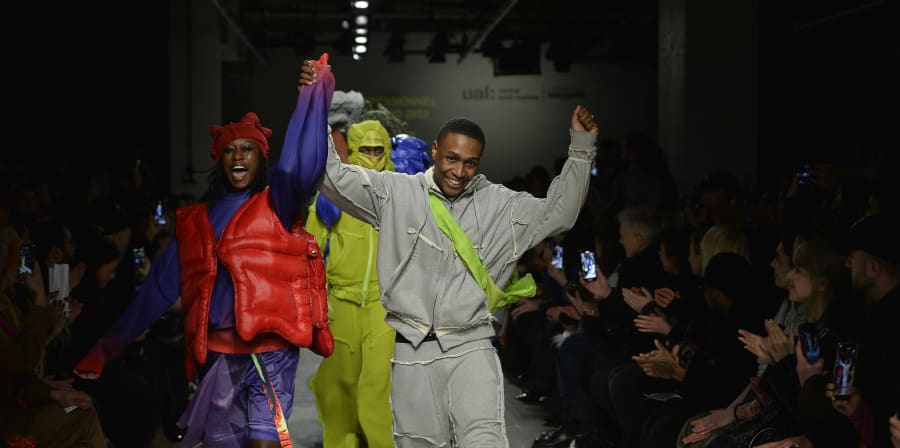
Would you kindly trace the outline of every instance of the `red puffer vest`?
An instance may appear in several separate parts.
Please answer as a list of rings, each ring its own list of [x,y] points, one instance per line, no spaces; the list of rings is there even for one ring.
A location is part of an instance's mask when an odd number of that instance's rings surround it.
[[[289,233],[275,214],[268,188],[264,193],[255,194],[240,207],[226,226],[217,245],[205,203],[177,210],[177,239],[179,252],[181,297],[185,315],[186,371],[188,378],[193,378],[197,365],[205,365],[208,349],[229,353],[255,353],[288,346],[308,347],[317,354],[327,357],[333,352],[334,342],[328,326],[324,265],[315,239],[297,222]],[[234,282],[234,306],[236,338],[233,331],[207,331],[212,292],[217,271],[217,259],[226,266]]]

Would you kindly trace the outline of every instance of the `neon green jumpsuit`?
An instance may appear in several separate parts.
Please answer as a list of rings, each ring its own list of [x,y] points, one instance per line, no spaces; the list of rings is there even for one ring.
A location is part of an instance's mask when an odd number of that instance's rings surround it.
[[[384,322],[385,310],[379,301],[380,291],[376,269],[378,232],[369,225],[342,212],[330,230],[317,215],[315,202],[311,207],[306,229],[315,236],[320,247],[329,246],[326,262],[326,273],[329,290],[328,303],[329,324],[335,339],[334,353],[322,362],[310,385],[315,397],[323,433],[324,448],[350,448],[364,445],[370,448],[393,447],[390,395],[391,385],[390,371],[395,339],[395,331]],[[387,132],[378,121],[370,120],[351,125],[348,131],[349,162],[367,168],[393,171],[390,155],[391,143]],[[358,152],[359,146],[382,146],[385,154],[377,158]]]

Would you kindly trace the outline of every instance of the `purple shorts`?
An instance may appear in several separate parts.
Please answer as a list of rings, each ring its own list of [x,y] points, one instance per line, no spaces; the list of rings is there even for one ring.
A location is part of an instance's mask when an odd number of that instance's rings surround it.
[[[188,429],[181,446],[193,446],[202,441],[206,447],[245,447],[248,440],[279,440],[272,415],[263,389],[261,380],[249,354],[226,354],[210,351],[200,384],[179,422],[179,426]],[[299,363],[299,349],[291,347],[257,354],[263,362],[280,401],[285,419],[290,417],[293,405],[294,384]]]

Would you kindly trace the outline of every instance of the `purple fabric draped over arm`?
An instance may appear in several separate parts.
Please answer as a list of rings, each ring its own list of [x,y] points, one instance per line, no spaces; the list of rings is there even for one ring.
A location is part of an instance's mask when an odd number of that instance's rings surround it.
[[[115,358],[121,354],[125,348],[162,316],[177,300],[180,294],[179,277],[179,269],[177,242],[173,239],[153,263],[146,279],[135,298],[113,325],[95,344],[85,357],[75,367],[75,372],[100,374],[107,360]]]
[[[313,61],[317,79],[313,85],[303,87],[298,97],[296,106],[289,123],[280,157],[270,176],[270,191],[276,213],[286,229],[290,229],[299,212],[304,209],[307,202],[311,197],[324,171],[328,148],[328,114],[335,84],[334,78],[327,64],[328,57],[325,53],[318,61]]]

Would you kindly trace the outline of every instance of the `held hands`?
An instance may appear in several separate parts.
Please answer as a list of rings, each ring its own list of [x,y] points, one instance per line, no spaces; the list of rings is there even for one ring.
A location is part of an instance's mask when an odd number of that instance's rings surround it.
[[[312,85],[317,79],[317,77],[313,63],[309,60],[303,62],[298,80],[297,88],[298,94],[304,85],[305,86]]]
[[[599,126],[594,120],[593,116],[587,109],[580,105],[578,105],[573,113],[571,120],[571,129],[575,131],[586,131],[594,133],[599,133]]]

